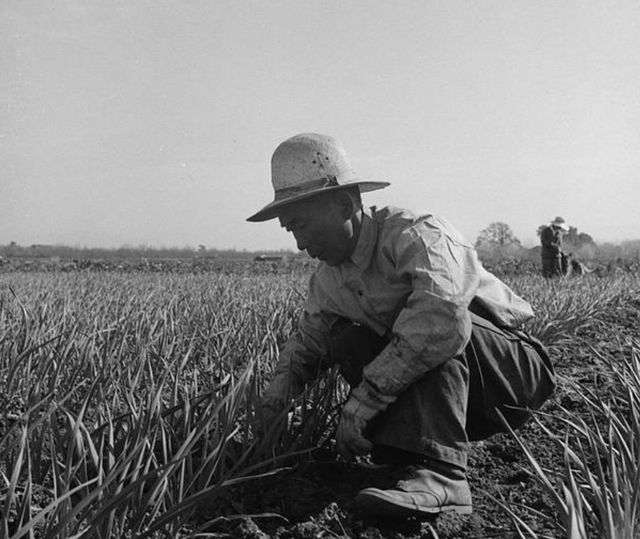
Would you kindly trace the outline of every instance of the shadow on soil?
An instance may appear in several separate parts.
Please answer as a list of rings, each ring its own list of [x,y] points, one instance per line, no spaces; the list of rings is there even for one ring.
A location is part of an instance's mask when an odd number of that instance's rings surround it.
[[[445,515],[433,520],[413,520],[405,521],[364,518],[355,511],[354,500],[359,490],[368,487],[389,488],[397,479],[396,472],[385,469],[372,469],[341,461],[325,459],[310,461],[230,493],[228,497],[219,501],[201,516],[209,518],[222,514],[230,515],[235,513],[240,516],[222,518],[210,531],[214,530],[224,537],[243,539],[301,539],[325,537],[376,539],[380,538],[465,537],[470,532],[474,538],[474,516]]]

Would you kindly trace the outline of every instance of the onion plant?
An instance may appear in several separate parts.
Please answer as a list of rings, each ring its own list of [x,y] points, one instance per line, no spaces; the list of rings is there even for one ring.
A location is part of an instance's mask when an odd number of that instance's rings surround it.
[[[309,416],[278,436],[275,453],[245,427],[255,420],[260,393],[274,366],[278,349],[292,329],[300,307],[300,292],[306,276],[294,276],[293,282],[277,278],[231,275],[183,276],[124,275],[106,274],[32,274],[4,276],[0,286],[0,533],[5,538],[134,537],[189,536],[184,524],[196,513],[206,513],[230,487],[271,472],[294,453],[307,450],[325,430],[319,411],[331,408],[332,393],[321,388],[309,391],[301,411]]]
[[[207,525],[221,515],[216,510],[232,488],[276,472],[326,440],[335,424],[337,407],[346,390],[334,372],[310,389],[259,437],[253,427],[260,423],[260,395],[272,373],[279,350],[294,329],[309,275],[292,271],[292,275],[119,273],[115,272],[15,273],[0,275],[0,536],[9,539],[29,538],[196,537],[206,532]],[[565,470],[543,470],[531,460],[533,470],[556,500],[568,537],[581,537],[588,529],[617,530],[611,537],[632,537],[639,527],[618,527],[621,518],[637,520],[638,476],[638,346],[634,343],[626,363],[610,368],[620,388],[611,399],[584,393],[592,412],[587,418],[562,414],[567,433],[559,442],[566,447]],[[548,283],[535,276],[514,279],[509,284],[533,302],[539,316],[528,329],[555,348],[569,347],[576,332],[596,323],[601,313],[619,307],[634,286],[623,279]],[[527,533],[523,521],[519,524],[522,535]]]
[[[564,458],[564,466],[560,469],[546,469],[538,461],[532,449],[517,432],[512,433],[526,456],[530,468],[522,468],[535,479],[543,491],[553,500],[559,517],[554,523],[560,534],[570,539],[585,539],[590,536],[608,539],[632,539],[640,536],[640,342],[633,338],[624,340],[608,329],[610,341],[602,352],[591,347],[590,358],[600,366],[596,374],[583,373],[596,385],[583,381],[561,378],[562,389],[570,391],[581,404],[579,413],[556,402],[553,416],[543,411],[534,414],[534,419],[545,435],[556,442]],[[537,304],[543,316],[533,329],[552,343],[552,348],[570,354],[580,346],[588,346],[579,335],[579,331],[605,323],[606,314],[624,308],[637,309],[640,304],[640,284],[635,278],[627,276],[610,280],[574,281],[555,281],[549,289],[537,288]],[[527,524],[525,513],[537,511],[526,506],[524,513],[500,500],[496,500],[510,516],[520,538],[537,538],[541,536]],[[557,423],[562,426],[558,435]]]

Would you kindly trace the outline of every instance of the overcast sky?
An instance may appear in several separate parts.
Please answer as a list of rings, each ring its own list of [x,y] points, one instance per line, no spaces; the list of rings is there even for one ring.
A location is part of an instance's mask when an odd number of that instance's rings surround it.
[[[406,207],[445,216],[472,241],[492,222],[506,222],[525,244],[534,245],[536,228],[559,215],[600,242],[640,238],[640,2],[636,0],[423,0],[417,1],[143,0],[0,0],[0,244],[63,244],[81,246],[198,246],[258,250],[296,247],[294,241],[273,221],[257,225],[244,219],[272,200],[270,157],[279,142],[299,132],[322,132],[340,137],[360,178],[391,181],[392,187],[364,196],[365,203]]]

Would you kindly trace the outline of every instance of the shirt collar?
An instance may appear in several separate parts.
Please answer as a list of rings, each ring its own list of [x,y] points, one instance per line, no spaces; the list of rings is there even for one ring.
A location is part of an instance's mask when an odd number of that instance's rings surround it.
[[[356,266],[363,270],[368,267],[377,241],[378,230],[375,222],[372,216],[372,212],[371,208],[363,208],[362,213],[362,224],[359,237],[355,248],[350,257],[351,262]]]

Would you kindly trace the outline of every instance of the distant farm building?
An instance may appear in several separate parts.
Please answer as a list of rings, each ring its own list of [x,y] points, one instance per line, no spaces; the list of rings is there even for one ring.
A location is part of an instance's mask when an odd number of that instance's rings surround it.
[[[263,254],[256,256],[254,259],[255,262],[282,262],[286,260],[285,257],[276,255],[270,255]]]

